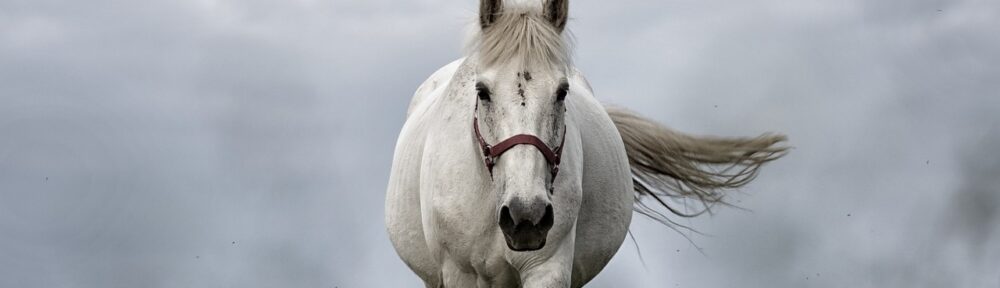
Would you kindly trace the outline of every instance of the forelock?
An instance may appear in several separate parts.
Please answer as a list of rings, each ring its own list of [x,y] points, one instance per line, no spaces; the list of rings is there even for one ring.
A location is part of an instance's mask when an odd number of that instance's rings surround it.
[[[538,11],[533,11],[523,8],[516,8],[504,12],[488,27],[482,30],[475,36],[469,48],[471,56],[477,58],[481,66],[488,67],[511,64],[521,66],[518,68],[543,67],[566,67],[570,65],[569,49],[567,42],[551,23]]]

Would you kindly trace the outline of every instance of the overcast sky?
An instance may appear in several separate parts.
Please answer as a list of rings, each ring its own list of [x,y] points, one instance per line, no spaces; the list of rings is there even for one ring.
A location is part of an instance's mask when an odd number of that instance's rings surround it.
[[[412,92],[434,70],[460,56],[465,28],[474,20],[477,1],[414,0],[320,1],[209,0],[151,1],[86,1],[0,0],[0,287],[423,287],[392,250],[383,227],[383,203],[393,148]],[[599,100],[628,107],[682,131],[705,135],[750,136],[769,131],[787,133],[795,149],[785,158],[766,167],[758,180],[731,199],[747,210],[730,209],[687,222],[708,235],[692,237],[704,255],[679,234],[643,217],[635,217],[632,227],[644,264],[629,239],[592,287],[1000,287],[1000,3],[994,0],[927,1],[802,0],[625,1],[572,1],[570,27],[576,39],[575,63],[589,78]]]

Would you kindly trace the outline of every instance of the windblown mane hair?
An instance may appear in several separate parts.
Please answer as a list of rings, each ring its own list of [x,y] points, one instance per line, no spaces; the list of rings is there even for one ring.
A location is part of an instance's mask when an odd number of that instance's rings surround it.
[[[534,11],[529,8],[515,7],[510,7],[500,14],[490,26],[479,31],[471,40],[467,49],[470,56],[478,57],[479,63],[487,67],[502,64],[512,64],[524,67],[542,64],[546,67],[564,67],[570,65],[570,56],[568,42],[550,21],[543,16],[541,11]]]

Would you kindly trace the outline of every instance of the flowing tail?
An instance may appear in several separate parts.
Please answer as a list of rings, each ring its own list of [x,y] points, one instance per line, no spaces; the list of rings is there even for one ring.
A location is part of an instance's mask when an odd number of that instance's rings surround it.
[[[765,134],[751,138],[698,137],[672,130],[625,109],[613,107],[605,107],[622,137],[630,164],[636,195],[635,210],[672,228],[681,227],[694,231],[670,219],[654,206],[661,206],[675,215],[683,217],[694,217],[710,211],[713,206],[718,204],[729,205],[724,201],[726,189],[738,188],[747,184],[756,177],[762,165],[785,155],[789,148],[780,144],[788,139],[782,134]],[[696,200],[694,209],[689,201],[692,199]]]

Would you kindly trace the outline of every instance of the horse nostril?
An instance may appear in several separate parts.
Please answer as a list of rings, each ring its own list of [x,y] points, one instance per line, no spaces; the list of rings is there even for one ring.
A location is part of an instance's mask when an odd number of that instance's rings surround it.
[[[545,209],[545,213],[542,218],[538,224],[539,228],[540,228],[547,231],[549,229],[553,226],[554,219],[554,215],[553,208],[551,205],[547,205]]]
[[[516,226],[512,217],[510,213],[510,209],[506,206],[503,206],[500,212],[499,225],[503,231],[508,231],[512,230]]]

